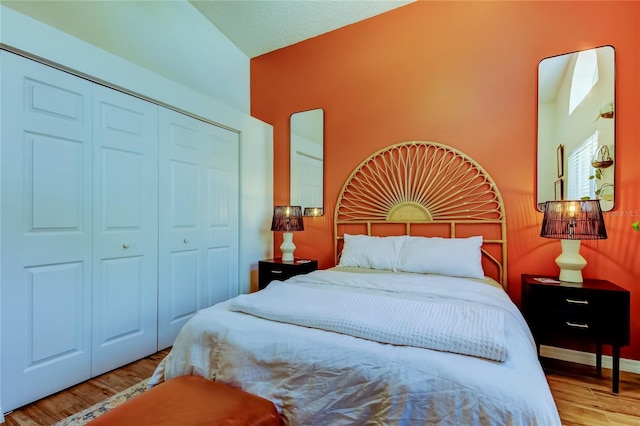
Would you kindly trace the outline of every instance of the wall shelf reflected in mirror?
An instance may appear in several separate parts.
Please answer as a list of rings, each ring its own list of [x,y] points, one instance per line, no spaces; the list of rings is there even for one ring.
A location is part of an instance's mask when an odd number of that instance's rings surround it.
[[[542,59],[538,67],[538,121],[537,144],[537,205],[540,210],[546,201],[555,200],[560,196],[564,199],[599,199],[603,210],[608,211],[614,208],[615,170],[615,49],[611,46],[603,46]]]

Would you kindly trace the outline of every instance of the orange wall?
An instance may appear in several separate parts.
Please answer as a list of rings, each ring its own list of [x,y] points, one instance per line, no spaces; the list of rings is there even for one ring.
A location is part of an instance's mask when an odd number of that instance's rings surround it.
[[[519,304],[521,273],[558,273],[554,261],[560,250],[559,242],[538,237],[542,215],[535,210],[537,66],[541,58],[608,44],[616,48],[616,209],[605,217],[609,239],[583,242],[582,253],[588,261],[584,276],[608,279],[632,292],[632,344],[622,350],[622,357],[640,359],[640,236],[629,225],[639,219],[640,197],[640,2],[433,2],[418,2],[251,60],[251,115],[274,125],[274,162],[275,205],[289,202],[289,116],[293,112],[315,108],[325,109],[325,217],[305,219],[305,231],[295,234],[296,256],[320,259],[320,268],[333,266],[333,211],[340,189],[353,168],[373,152],[388,145],[409,140],[425,140],[448,144],[468,154],[487,170],[501,190],[507,211],[509,295]],[[276,252],[281,241],[276,235]]]

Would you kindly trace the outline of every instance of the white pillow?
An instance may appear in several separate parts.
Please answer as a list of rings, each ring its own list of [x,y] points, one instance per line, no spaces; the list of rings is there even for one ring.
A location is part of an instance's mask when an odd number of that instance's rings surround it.
[[[400,255],[400,250],[407,236],[398,236],[380,237],[364,235],[351,235],[344,233],[344,244],[340,259],[339,266],[391,270],[396,271]]]
[[[481,262],[481,246],[484,239],[480,236],[465,238],[413,237],[407,237],[402,247],[398,267],[398,271],[418,273],[429,273],[459,277],[484,278],[484,273]]]

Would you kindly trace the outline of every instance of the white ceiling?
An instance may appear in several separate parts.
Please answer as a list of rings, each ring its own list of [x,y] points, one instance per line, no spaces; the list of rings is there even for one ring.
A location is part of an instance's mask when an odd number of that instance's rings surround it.
[[[547,58],[539,63],[538,72],[538,103],[545,103],[554,102],[560,86],[563,77],[566,71],[571,55],[561,55],[550,58]]]
[[[415,0],[158,0],[42,0],[36,1],[14,0],[0,0],[1,4],[100,48],[130,62],[242,111],[249,111],[249,88],[244,92],[236,90],[225,91],[211,81],[233,82],[249,78],[248,62],[250,58],[296,43],[410,3]],[[218,57],[211,51],[230,59],[221,67]]]
[[[413,0],[249,0],[188,0],[196,8],[241,50],[251,58],[276,50],[371,17],[413,2]]]

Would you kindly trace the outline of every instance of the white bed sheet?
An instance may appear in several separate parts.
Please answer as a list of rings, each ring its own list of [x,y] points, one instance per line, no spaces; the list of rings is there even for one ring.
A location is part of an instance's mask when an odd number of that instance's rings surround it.
[[[150,386],[184,374],[194,374],[235,386],[272,401],[283,415],[286,424],[297,425],[437,424],[448,425],[560,425],[556,407],[537,357],[534,342],[521,314],[502,289],[468,279],[416,274],[365,274],[335,271],[319,271],[290,279],[288,283],[335,291],[335,285],[346,285],[361,292],[391,294],[400,297],[408,295],[417,299],[470,301],[503,310],[508,352],[505,363],[475,357],[414,347],[385,344],[337,333],[272,321],[229,310],[229,300],[201,311],[184,326],[168,356],[160,363],[150,382]]]

